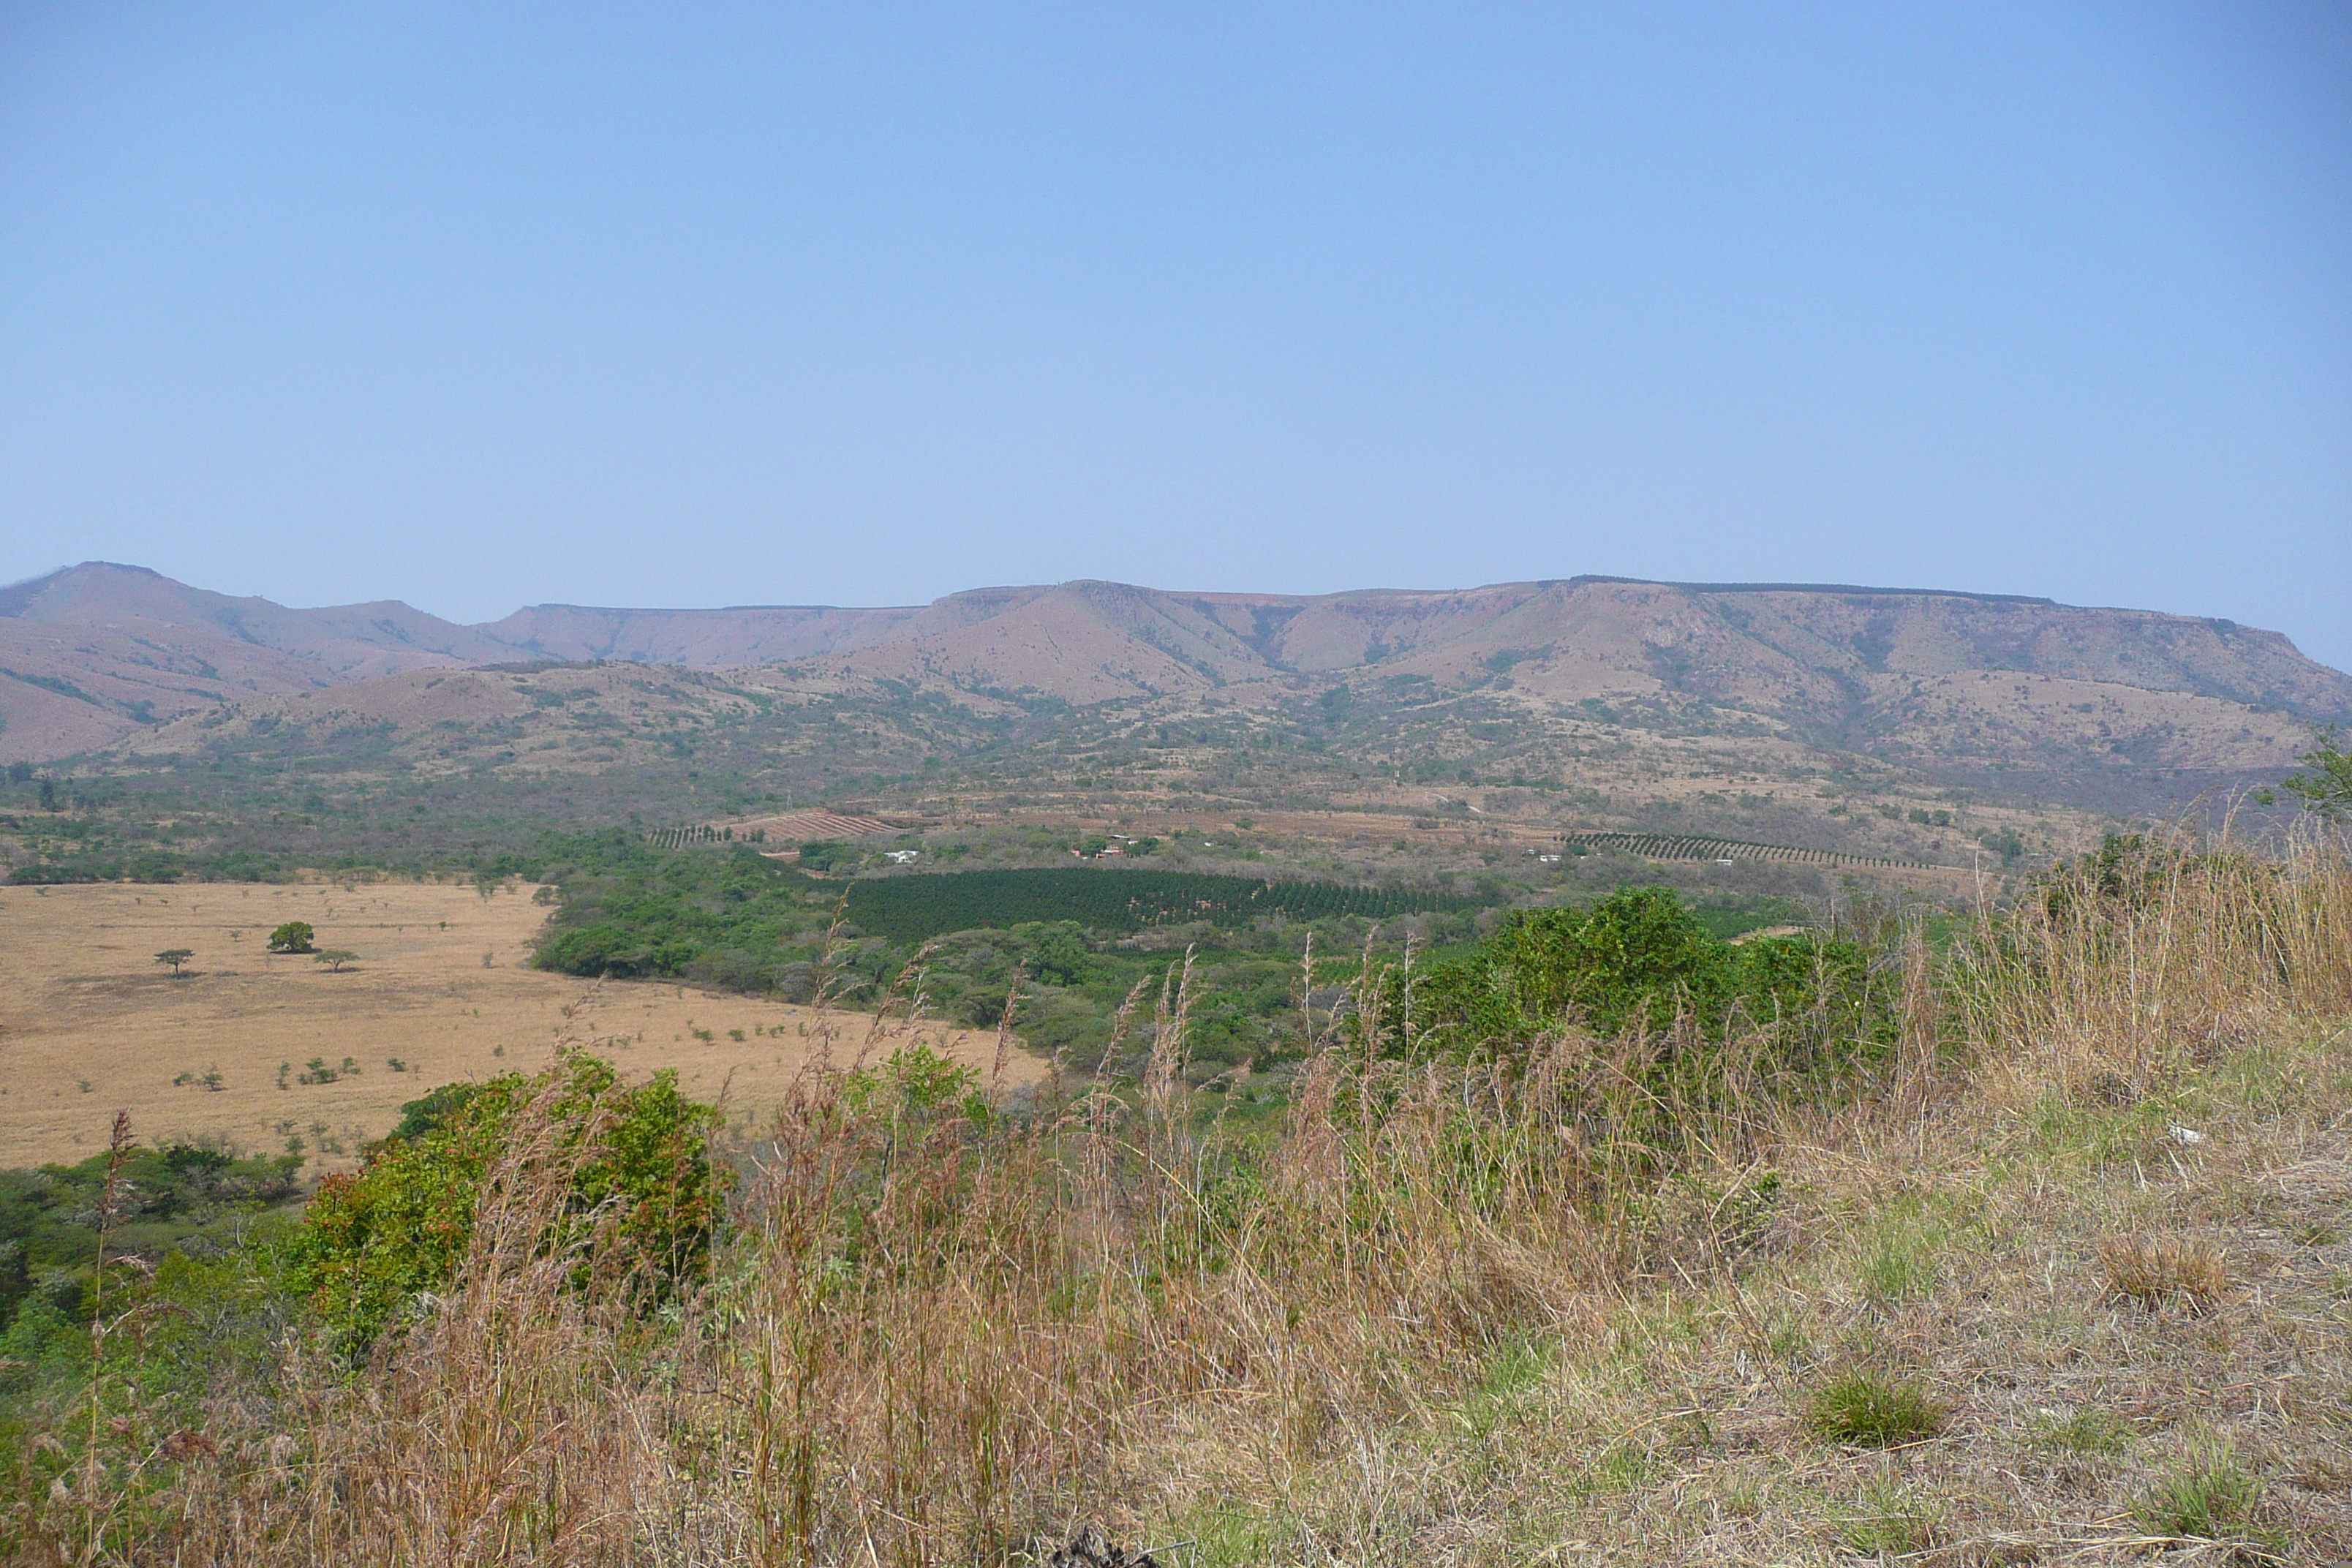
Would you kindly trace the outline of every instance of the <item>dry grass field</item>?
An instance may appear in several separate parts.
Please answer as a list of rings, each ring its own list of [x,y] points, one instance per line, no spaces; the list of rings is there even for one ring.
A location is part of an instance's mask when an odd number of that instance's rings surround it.
[[[544,1066],[560,1042],[588,1046],[634,1077],[673,1067],[688,1094],[726,1100],[737,1123],[768,1115],[812,1051],[807,1008],[667,984],[583,981],[527,968],[529,945],[549,912],[527,886],[507,885],[486,897],[470,885],[92,885],[0,889],[0,1168],[76,1161],[104,1148],[114,1110],[127,1108],[142,1142],[215,1137],[249,1152],[278,1152],[299,1138],[312,1175],[354,1164],[361,1144],[389,1131],[404,1104],[441,1083]],[[319,946],[360,953],[338,973],[311,959],[266,953],[268,931],[291,919],[313,924]],[[925,1028],[934,1044],[988,1070],[996,1052],[993,1034]],[[194,952],[178,979],[153,955],[174,947]],[[1041,1070],[1034,1058],[1016,1052],[1006,1073],[1024,1079]],[[844,1042],[854,1050],[862,1021],[853,1018]]]

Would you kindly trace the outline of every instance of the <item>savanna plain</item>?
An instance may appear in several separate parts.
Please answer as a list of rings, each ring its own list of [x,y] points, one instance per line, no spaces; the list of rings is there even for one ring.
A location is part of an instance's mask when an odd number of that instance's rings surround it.
[[[403,1105],[441,1084],[541,1069],[565,1047],[591,1048],[637,1072],[676,1071],[684,1090],[752,1122],[772,1116],[811,1053],[808,1009],[771,999],[669,984],[565,977],[530,965],[549,910],[524,884],[373,882],[346,884],[74,885],[0,889],[0,1165],[74,1163],[104,1146],[114,1110],[126,1110],[147,1142],[301,1154],[317,1175],[354,1167],[364,1145],[392,1131]],[[991,1066],[995,1038],[966,1028],[929,1027],[923,1043],[973,1066]],[[295,919],[313,926],[316,947],[356,954],[330,967],[311,953],[270,953],[268,933]],[[1025,1052],[1008,1067],[1023,1081],[1039,1069]],[[175,970],[154,957],[177,949],[190,954]]]
[[[2352,717],[2352,682],[2246,627],[1965,595],[1573,583],[1298,601],[1068,584],[899,611],[527,612],[482,628],[266,606],[91,566],[0,595],[0,629],[54,658],[9,716],[0,849],[0,1553],[30,1563],[1116,1564],[2328,1563],[2352,1560],[2352,773],[2330,717]],[[213,671],[150,696],[156,649]]]

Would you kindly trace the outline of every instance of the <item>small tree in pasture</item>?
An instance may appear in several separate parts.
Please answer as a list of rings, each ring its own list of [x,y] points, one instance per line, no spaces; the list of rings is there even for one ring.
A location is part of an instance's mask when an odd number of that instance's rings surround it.
[[[274,953],[307,953],[314,951],[315,930],[308,921],[293,921],[281,924],[271,932],[268,941],[268,950]]]

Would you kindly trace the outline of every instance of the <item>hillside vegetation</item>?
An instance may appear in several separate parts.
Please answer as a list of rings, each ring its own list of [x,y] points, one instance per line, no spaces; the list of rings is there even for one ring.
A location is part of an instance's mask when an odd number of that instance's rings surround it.
[[[1341,994],[1301,997],[1316,1047],[1282,1096],[1208,1114],[1184,1087],[1200,981],[1177,956],[1117,1016],[1134,1072],[1061,1077],[1028,1094],[892,1042],[893,1022],[850,1021],[762,1139],[740,1150],[729,1217],[685,1270],[647,1268],[618,1228],[639,1208],[593,1179],[628,1111],[604,1089],[566,1098],[563,1074],[502,1100],[503,1148],[464,1176],[472,1203],[436,1275],[357,1359],[251,1254],[109,1286],[100,1377],[28,1395],[11,1540],[26,1563],[991,1563],[1029,1562],[1083,1521],[1175,1564],[1934,1560],[1941,1562],[2343,1561],[2352,1551],[2343,1413],[2352,1398],[2352,1154],[2342,1118],[2352,1079],[2352,859],[2341,839],[2308,837],[2268,858],[2234,843],[2140,838],[2040,879],[2010,909],[1941,933],[1895,914],[1749,964],[1654,893],[1500,932],[1434,974],[1367,954]]]
[[[2116,824],[2284,767],[2316,723],[2352,719],[2352,679],[2309,661],[2281,637],[2223,621],[1927,591],[1564,580],[1449,592],[1279,595],[1175,594],[1104,582],[976,592],[918,608],[664,611],[540,606],[483,627],[455,626],[394,603],[300,610],[203,592],[136,569],[89,564],[0,591],[0,759],[52,793],[37,812],[0,811],[0,858],[10,870],[60,877],[199,875],[231,861],[416,869],[520,848],[549,824],[680,829],[820,801],[933,827],[1055,824],[1171,838],[1181,825],[1229,853],[1235,817],[1285,813],[1292,840],[1255,853],[1339,859],[1346,874],[1293,867],[1289,879],[1351,879],[1379,848],[1459,866],[1574,831],[1710,838],[1969,868],[2069,851]]]

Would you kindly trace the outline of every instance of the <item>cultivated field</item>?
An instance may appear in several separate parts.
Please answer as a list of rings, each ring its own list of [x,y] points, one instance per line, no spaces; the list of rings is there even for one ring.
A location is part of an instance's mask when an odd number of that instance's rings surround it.
[[[353,1164],[361,1143],[388,1131],[403,1105],[441,1083],[544,1066],[560,1042],[589,1046],[635,1077],[672,1067],[695,1098],[727,1097],[731,1121],[763,1120],[813,1050],[809,1009],[668,984],[583,981],[528,969],[529,944],[549,912],[528,887],[509,885],[486,897],[470,885],[209,885],[0,888],[0,1168],[79,1160],[105,1146],[113,1112],[126,1108],[142,1142],[218,1137],[247,1152],[277,1152],[299,1138],[312,1174]],[[320,946],[361,953],[337,973],[310,958],[267,954],[268,932],[290,919],[311,922]],[[996,1052],[993,1034],[926,1027],[923,1037],[988,1071]],[[838,1054],[855,1054],[868,1021],[843,1017]],[[173,947],[194,952],[177,980],[153,955]],[[1005,1071],[1024,1079],[1041,1070],[1034,1058],[1015,1051]]]

